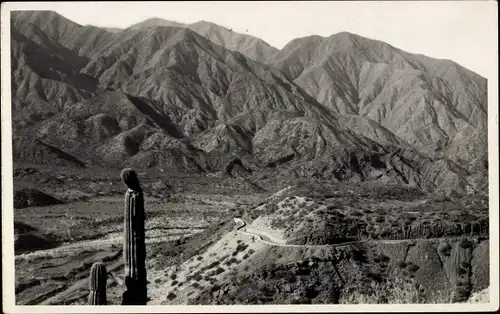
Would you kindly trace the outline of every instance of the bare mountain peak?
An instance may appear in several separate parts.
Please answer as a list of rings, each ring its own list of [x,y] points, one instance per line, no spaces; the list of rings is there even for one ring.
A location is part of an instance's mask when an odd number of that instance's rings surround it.
[[[287,43],[283,49],[285,49],[290,46],[293,46],[298,44],[307,43],[320,43],[322,42],[327,38],[319,35],[308,35],[310,36],[306,36],[298,38],[292,39],[288,44]]]
[[[154,18],[149,18],[141,22],[132,25],[132,26],[128,27],[128,29],[134,30],[153,27],[160,26],[184,27],[186,26],[186,24],[174,21],[171,21],[159,18],[153,17]]]
[[[83,26],[73,21],[68,19],[55,11],[51,10],[23,10],[21,11],[11,11],[11,17],[13,21],[18,20],[23,22],[21,23],[32,23],[38,25],[43,23],[48,24],[61,23],[74,24],[72,25]]]
[[[188,25],[186,26],[192,29],[200,31],[206,30],[222,32],[233,32],[233,31],[233,28],[224,26],[210,21],[204,20],[202,20]],[[235,34],[239,34],[235,32],[234,32]]]

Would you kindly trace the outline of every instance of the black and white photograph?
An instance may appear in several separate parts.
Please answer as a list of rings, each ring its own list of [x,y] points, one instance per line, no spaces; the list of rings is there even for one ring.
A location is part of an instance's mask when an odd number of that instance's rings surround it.
[[[387,311],[433,304],[436,308],[498,310],[498,6],[494,1],[339,1],[227,2],[209,1],[119,2],[2,2],[2,225],[4,313],[41,309],[48,314],[75,308],[77,312],[122,311],[166,312],[190,310],[231,311],[270,311],[338,311],[385,304]]]

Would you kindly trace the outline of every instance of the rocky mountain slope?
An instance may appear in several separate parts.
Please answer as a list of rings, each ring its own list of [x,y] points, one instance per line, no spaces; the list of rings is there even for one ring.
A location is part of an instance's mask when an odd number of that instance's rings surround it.
[[[12,80],[14,139],[14,154],[19,162],[50,163],[55,153],[59,160],[71,159],[90,165],[149,167],[202,173],[227,170],[235,161],[250,173],[269,172],[288,177],[323,178],[339,181],[383,180],[414,185],[424,190],[463,193],[487,192],[486,80],[452,62],[409,54],[384,43],[345,33],[323,38],[316,36],[294,40],[279,52],[262,41],[207,22],[183,25],[152,19],[120,31],[79,25],[51,11],[12,12]],[[36,153],[53,146],[50,154]]]
[[[151,304],[320,304],[387,303],[391,304],[412,303],[437,303],[462,302],[489,286],[488,271],[489,248],[486,198],[463,198],[461,204],[448,201],[431,200],[417,190],[405,190],[400,187],[331,185],[327,182],[319,182],[315,185],[291,186],[246,209],[242,219],[235,219],[235,228],[218,238],[203,252],[171,267],[162,267],[154,286],[157,291]],[[359,232],[367,234],[357,239]],[[254,223],[241,224],[242,220]],[[465,215],[464,208],[471,210]],[[304,226],[309,220],[310,226]]]
[[[411,54],[381,42],[344,32],[325,38],[317,36],[295,39],[274,55],[271,63],[321,103],[332,111],[347,115],[354,115],[367,118],[378,123],[410,144],[422,149],[429,148],[433,151],[439,151],[452,142],[475,130],[485,130],[487,111],[486,80],[478,75],[449,60],[439,60],[420,55]]]
[[[207,21],[201,21],[190,24],[185,24],[156,18],[152,18],[142,22],[132,25],[128,29],[136,30],[159,26],[167,26],[188,28],[205,37],[216,44],[226,48],[230,50],[239,52],[251,59],[256,61],[265,63],[269,58],[275,54],[278,50],[262,40],[252,36],[235,32],[231,29],[226,28]]]

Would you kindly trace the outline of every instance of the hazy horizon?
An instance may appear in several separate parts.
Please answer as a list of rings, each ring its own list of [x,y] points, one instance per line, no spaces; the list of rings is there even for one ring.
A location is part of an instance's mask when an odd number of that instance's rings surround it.
[[[260,38],[275,48],[281,49],[293,39],[314,35],[326,37],[342,32],[347,32],[368,38],[382,41],[410,53],[421,54],[434,58],[451,60],[484,77],[492,79],[491,63],[484,61],[496,58],[496,52],[486,48],[492,46],[497,47],[496,10],[492,10],[491,1],[445,1],[429,2],[425,1],[383,2],[254,2],[198,2],[189,2],[105,2],[84,2],[8,3],[9,10],[52,10],[81,25],[93,25],[98,27],[123,29],[151,18],[156,18],[185,24],[206,21],[231,29],[235,32]]]

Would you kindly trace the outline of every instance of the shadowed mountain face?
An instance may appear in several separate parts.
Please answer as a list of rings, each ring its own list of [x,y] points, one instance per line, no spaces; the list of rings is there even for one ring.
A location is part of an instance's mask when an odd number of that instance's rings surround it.
[[[12,12],[12,77],[14,153],[18,161],[49,163],[51,159],[69,155],[80,163],[116,166],[159,167],[163,169],[199,172],[223,171],[235,161],[250,172],[269,171],[285,176],[359,181],[380,180],[410,184],[431,191],[438,190],[468,193],[487,191],[486,80],[452,62],[406,53],[387,44],[346,33],[337,34],[327,38],[316,36],[294,40],[280,51],[255,38],[206,22],[187,25],[152,18],[123,30],[111,30],[79,25],[51,11]],[[52,147],[50,155],[36,152]]]

